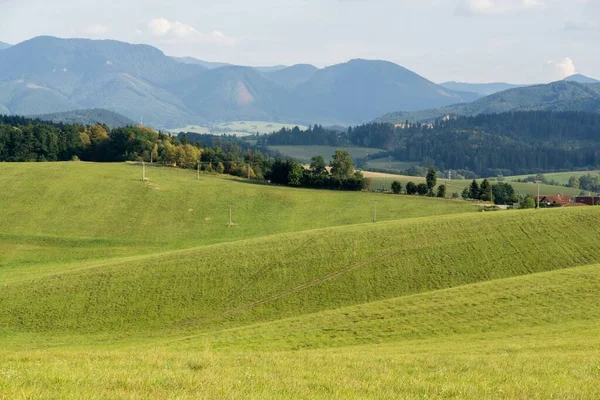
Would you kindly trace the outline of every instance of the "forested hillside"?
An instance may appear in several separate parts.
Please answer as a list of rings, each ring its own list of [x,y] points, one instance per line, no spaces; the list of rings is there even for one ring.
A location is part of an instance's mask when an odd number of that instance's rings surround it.
[[[271,135],[259,138],[265,145],[304,145],[361,146],[385,149],[395,160],[417,162],[431,160],[439,169],[469,170],[481,176],[504,175],[560,170],[580,169],[600,165],[600,114],[576,112],[533,112],[515,112],[452,118],[448,120],[439,119],[433,124],[408,124],[397,127],[386,123],[373,123],[350,128],[345,132],[332,131],[316,126],[306,131],[284,129]]]
[[[87,109],[83,110],[77,110],[51,114],[34,115],[33,118],[56,123],[69,124],[90,125],[101,124],[106,125],[111,128],[118,127],[133,126],[137,124],[134,121],[117,113],[103,109]]]
[[[481,114],[499,113],[517,111],[555,111],[559,112],[572,111],[600,113],[600,84],[581,83],[574,81],[560,81],[554,83],[516,88],[493,94],[470,103],[459,104],[428,110],[412,112],[408,110],[402,110],[384,115],[376,119],[377,122],[401,123],[407,120],[411,122],[430,122],[438,118],[446,116],[475,116]]]

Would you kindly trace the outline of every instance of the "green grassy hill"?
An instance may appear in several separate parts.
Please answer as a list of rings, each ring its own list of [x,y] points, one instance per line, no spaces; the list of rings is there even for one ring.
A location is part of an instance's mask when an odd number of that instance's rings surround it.
[[[242,180],[226,179],[203,174],[198,182],[195,172],[169,168],[147,167],[148,183],[141,182],[141,165],[77,163],[60,163],[0,164],[0,187],[9,188],[0,192],[0,237],[3,244],[0,249],[0,277],[4,271],[41,264],[59,264],[66,262],[145,254],[298,231],[369,222],[372,218],[373,200],[378,200],[378,220],[388,220],[474,211],[473,207],[463,202],[450,202],[433,199],[397,198],[372,194],[299,189],[252,184]],[[228,229],[229,205],[233,205],[233,221],[237,226]]]
[[[60,113],[36,115],[32,117],[45,121],[49,121],[55,123],[88,125],[101,124],[105,124],[111,128],[129,126],[135,126],[137,123],[132,120],[117,113],[103,109],[89,109],[85,110],[77,110]]]
[[[600,309],[594,300],[600,286],[600,248],[595,244],[600,207],[475,213],[467,202],[400,196],[291,189],[205,175],[198,181],[192,171],[148,167],[149,182],[140,181],[140,166],[123,164],[43,163],[0,165],[0,208],[0,393],[7,398],[247,398],[592,398],[598,391]],[[379,223],[371,223],[372,201],[377,201]],[[234,204],[234,226],[228,227],[228,204]]]

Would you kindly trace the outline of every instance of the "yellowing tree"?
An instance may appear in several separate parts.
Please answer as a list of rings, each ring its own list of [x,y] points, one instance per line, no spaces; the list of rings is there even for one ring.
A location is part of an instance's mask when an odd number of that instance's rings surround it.
[[[177,164],[182,168],[196,168],[197,162],[201,155],[201,150],[189,144],[177,147]]]
[[[105,142],[109,140],[109,135],[107,131],[103,126],[99,125],[95,125],[91,127],[90,126],[88,133],[88,135],[93,145],[97,145],[102,142]]]

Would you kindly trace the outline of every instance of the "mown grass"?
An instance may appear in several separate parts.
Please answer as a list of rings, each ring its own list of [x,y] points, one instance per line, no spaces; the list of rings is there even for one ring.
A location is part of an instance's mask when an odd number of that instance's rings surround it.
[[[589,174],[596,175],[600,173],[600,170],[592,170],[588,171],[574,171],[554,173],[547,173],[543,174],[546,178],[550,180],[554,180],[564,185],[568,184],[569,179],[573,176],[580,177],[583,175]],[[537,174],[530,174],[528,175],[511,176],[505,177],[505,180],[510,182],[515,180],[528,178]]]
[[[488,333],[506,334],[506,332],[531,329],[543,326],[577,325],[579,330],[583,327],[598,329],[600,325],[600,307],[595,300],[600,289],[600,265],[588,266],[490,281],[370,303],[233,329],[217,331],[178,339],[169,345],[179,349],[202,348],[237,350],[271,350],[280,351],[354,346],[358,345],[400,342]]]
[[[340,147],[324,146],[269,146],[270,149],[277,151],[284,155],[305,163],[309,163],[314,156],[321,156],[325,159],[326,163],[330,162],[335,151]],[[370,154],[380,153],[382,150],[373,148],[359,147],[349,147],[345,148],[341,147],[342,148],[348,151],[351,157],[355,160],[364,158]]]
[[[44,264],[60,265],[68,262],[111,258],[153,253],[281,233],[368,222],[372,219],[372,200],[378,200],[378,219],[387,220],[474,211],[467,203],[379,196],[373,194],[309,190],[251,184],[245,181],[203,175],[197,182],[195,172],[168,168],[148,167],[147,172],[150,182],[141,182],[141,166],[121,164],[53,163],[5,164],[0,164],[0,277],[7,271]],[[229,205],[233,205],[234,227],[228,229]]]
[[[209,337],[196,337],[173,341],[160,340],[141,344],[126,342],[119,345],[66,345],[50,348],[0,350],[0,393],[6,398],[184,398],[283,398],[287,399],[340,398],[470,398],[571,399],[594,398],[600,390],[600,363],[599,308],[592,299],[600,286],[598,265],[487,283],[371,304],[231,331],[218,332]],[[366,341],[374,344],[337,347]],[[214,349],[224,344],[230,346],[228,351]],[[304,346],[313,349],[299,351],[291,349]]]
[[[595,398],[600,391],[600,308],[596,299],[600,286],[600,248],[596,243],[600,207],[477,213],[467,203],[415,197],[305,190],[252,184],[204,175],[198,182],[193,172],[149,167],[150,182],[141,182],[137,165],[64,163],[60,164],[0,164],[0,376],[0,399],[175,398],[280,398],[284,399],[409,398],[475,398],[570,399]],[[372,200],[378,200],[378,224],[370,223]],[[234,204],[234,227],[227,228],[228,204]]]
[[[373,301],[449,288],[477,282],[585,265],[600,262],[600,251],[594,235],[600,211],[597,207],[575,209],[476,214],[405,220],[312,231],[203,247],[191,250],[63,271],[38,278],[32,274],[8,281],[0,294],[0,327],[15,332],[81,333],[100,332],[144,332],[176,328],[202,332],[219,327],[232,327],[279,319]]]

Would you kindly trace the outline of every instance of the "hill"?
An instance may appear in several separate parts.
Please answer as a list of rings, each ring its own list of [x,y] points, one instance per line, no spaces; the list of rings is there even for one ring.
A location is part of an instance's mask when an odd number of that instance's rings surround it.
[[[346,63],[333,66],[317,71],[310,80],[298,86],[297,92],[300,97],[306,99],[308,110],[306,117],[313,115],[318,116],[317,120],[332,119],[331,123],[346,121],[357,123],[375,118],[379,109],[394,110],[402,109],[410,111],[426,108],[431,104],[443,105],[474,100],[478,95],[455,92],[441,87],[409,70],[390,62],[365,60],[353,60]]]
[[[171,59],[155,48],[144,45],[135,45],[114,41],[98,41],[82,39],[60,39],[52,37],[38,37],[8,48],[0,54],[0,80],[4,81],[3,85],[19,86],[21,90],[10,102],[1,102],[11,113],[29,115],[59,112],[82,108],[106,108],[136,120],[145,114],[148,123],[162,125],[174,120],[192,118],[181,102],[170,95],[167,88],[175,81],[204,72],[203,67],[181,64]],[[22,101],[19,96],[30,96],[31,88],[36,90],[35,100]],[[56,98],[64,99],[65,106],[57,106]]]
[[[372,219],[371,201],[379,199],[379,220],[387,220],[474,211],[468,203],[428,199],[383,197],[373,194],[294,189],[205,176],[198,183],[195,171],[155,167],[147,170],[150,184],[137,183],[142,174],[139,165],[117,164],[67,163],[0,163],[0,183],[15,189],[0,193],[0,210],[4,216],[0,224],[4,244],[0,249],[1,274],[14,267],[47,263],[57,264],[86,259],[114,257],[164,251],[297,231],[368,222]],[[235,229],[222,229],[228,222],[229,203],[233,206]],[[26,243],[40,252],[20,251]],[[90,204],[94,204],[98,211],[90,214]],[[72,224],[75,219],[86,221],[81,224]],[[336,213],[327,213],[332,209],[341,209]],[[312,217],[315,213],[322,214],[319,218]],[[32,229],[37,232],[33,237],[30,233]]]
[[[55,123],[71,124],[90,125],[101,124],[106,125],[111,128],[136,125],[136,122],[126,117],[111,111],[103,109],[89,109],[85,110],[77,110],[60,113],[36,115],[32,117],[45,121],[49,121]]]
[[[7,43],[3,42],[0,41],[0,50],[3,50],[7,48],[11,47],[11,45]]]
[[[429,198],[297,189],[260,185],[203,174],[198,182],[193,172],[165,167],[148,168],[149,182],[139,180],[140,166],[130,164],[68,163],[1,163],[0,184],[12,191],[0,191],[0,282],[0,361],[4,372],[0,377],[3,395],[52,398],[93,395],[125,397],[234,398],[250,394],[263,398],[337,398],[358,397],[403,398],[420,392],[432,397],[454,394],[480,398],[502,391],[506,396],[587,398],[599,388],[594,367],[600,348],[597,332],[600,309],[593,300],[600,286],[599,274],[600,253],[593,234],[600,209],[592,207],[473,214],[468,203]],[[374,200],[383,222],[369,223]],[[228,226],[228,204],[232,204],[235,226]]]
[[[584,84],[566,81],[561,81],[543,85],[538,85],[512,89],[488,96],[470,103],[460,104],[428,110],[415,112],[395,112],[384,115],[375,120],[379,122],[401,123],[407,120],[412,121],[431,121],[447,115],[456,116],[472,116],[483,114],[501,113],[512,111],[563,111],[600,112],[600,84]]]
[[[293,109],[294,100],[286,90],[260,72],[250,67],[240,67],[232,66],[210,70],[198,77],[194,77],[188,80],[182,81],[174,91],[177,95],[194,114],[208,116],[215,120],[262,120],[267,121],[275,116],[281,120],[291,120],[294,114]]]
[[[487,96],[496,93],[515,88],[526,86],[527,85],[518,85],[499,82],[493,83],[467,83],[451,81],[442,83],[440,85],[448,89],[456,91],[467,92],[471,92],[476,93],[481,96]]]
[[[590,84],[600,83],[600,80],[594,79],[581,74],[576,74],[568,77],[564,79],[565,81],[581,83],[588,83],[586,84],[592,83]]]

